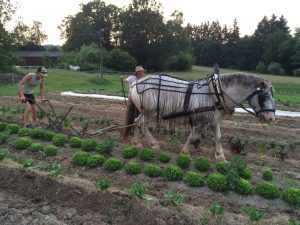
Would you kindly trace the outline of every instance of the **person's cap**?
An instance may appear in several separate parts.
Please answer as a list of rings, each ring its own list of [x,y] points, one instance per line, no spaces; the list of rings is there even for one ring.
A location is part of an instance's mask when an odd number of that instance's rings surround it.
[[[142,66],[136,66],[135,71],[135,73],[140,71],[144,71],[144,70]]]
[[[46,68],[42,67],[38,67],[37,69],[37,73],[42,73],[43,76],[47,76],[47,72]]]

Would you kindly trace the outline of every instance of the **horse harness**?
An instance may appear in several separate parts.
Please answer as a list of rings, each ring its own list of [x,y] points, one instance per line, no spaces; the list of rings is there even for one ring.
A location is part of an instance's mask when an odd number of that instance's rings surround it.
[[[191,115],[193,114],[211,111],[219,110],[223,110],[227,113],[229,114],[233,114],[234,110],[230,109],[226,104],[225,98],[222,90],[222,86],[221,81],[218,74],[210,74],[208,78],[207,79],[207,85],[209,85],[209,88],[215,101],[215,103],[213,106],[196,108],[197,109],[189,109],[190,100],[193,88],[195,84],[195,82],[193,81],[189,82],[188,85],[184,100],[183,107],[183,111],[172,113],[167,115],[163,115],[162,118],[165,120],[181,116],[189,116],[189,121],[192,126],[192,120]],[[158,121],[159,109],[159,108],[157,108],[157,119]],[[159,95],[158,97],[158,106],[159,104]]]

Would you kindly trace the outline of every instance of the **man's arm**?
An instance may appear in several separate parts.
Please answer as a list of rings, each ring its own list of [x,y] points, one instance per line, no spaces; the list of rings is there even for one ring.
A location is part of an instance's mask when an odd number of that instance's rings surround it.
[[[42,79],[40,83],[40,93],[41,101],[44,101],[44,80]]]
[[[24,85],[24,84],[29,82],[32,78],[32,75],[28,74],[25,76],[24,76],[18,84],[18,90],[19,98],[23,101],[25,101],[25,97],[22,89],[22,85]]]

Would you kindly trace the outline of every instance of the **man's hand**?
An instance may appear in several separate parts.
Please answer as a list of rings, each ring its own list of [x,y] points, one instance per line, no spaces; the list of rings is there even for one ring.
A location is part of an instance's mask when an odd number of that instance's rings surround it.
[[[26,97],[23,95],[19,97],[22,103],[25,103],[26,101]]]
[[[41,103],[44,104],[45,102],[45,98],[43,97],[41,97]]]

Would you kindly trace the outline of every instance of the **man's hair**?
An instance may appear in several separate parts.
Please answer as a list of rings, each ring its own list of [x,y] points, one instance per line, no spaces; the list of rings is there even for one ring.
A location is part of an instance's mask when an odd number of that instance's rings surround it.
[[[47,74],[47,70],[43,67],[41,66],[37,68],[36,73],[38,73]]]

